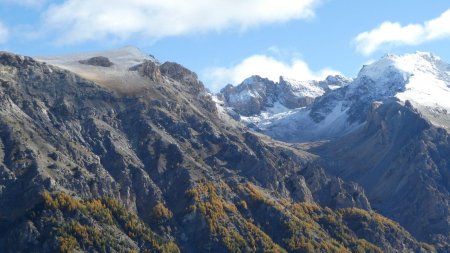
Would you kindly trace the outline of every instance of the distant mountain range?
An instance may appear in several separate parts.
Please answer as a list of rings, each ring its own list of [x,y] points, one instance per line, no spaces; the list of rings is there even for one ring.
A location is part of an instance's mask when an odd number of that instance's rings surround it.
[[[291,143],[301,142],[300,148],[318,155],[323,166],[332,174],[362,184],[373,207],[381,213],[398,221],[421,239],[450,241],[450,191],[450,65],[430,53],[419,52],[414,54],[399,55],[387,55],[378,61],[363,67],[356,78],[352,80],[339,77],[329,77],[324,81],[290,82],[294,84],[288,94],[293,94],[298,90],[318,90],[322,92],[314,92],[297,93],[296,99],[308,102],[288,107],[278,95],[257,112],[249,114],[247,108],[255,108],[254,102],[267,97],[267,90],[279,90],[286,87],[281,77],[279,84],[257,77],[252,77],[235,87],[228,86],[217,95],[222,100],[221,106],[238,120],[255,130],[277,139]],[[252,94],[247,97],[242,94]]]
[[[224,102],[222,106],[232,113],[233,111],[240,115],[242,122],[249,124],[260,131],[277,139],[289,142],[310,141],[339,137],[362,126],[366,119],[367,113],[373,102],[382,102],[393,99],[403,104],[408,100],[428,120],[434,125],[449,130],[450,122],[450,66],[435,56],[429,53],[419,53],[400,56],[388,55],[378,61],[363,67],[357,77],[353,80],[338,76],[329,76],[325,81],[305,81],[301,82],[287,79],[281,77],[279,83],[274,83],[269,80],[256,76],[248,78],[241,84],[235,87],[230,85],[224,88],[218,96]]]
[[[236,87],[227,86],[218,94],[209,94],[195,73],[176,63],[159,61],[133,47],[103,52],[86,53],[57,57],[40,57],[35,59],[6,52],[0,54],[0,252],[446,252],[450,251],[449,196],[450,174],[449,101],[449,66],[431,54],[423,53],[401,56],[388,56],[364,68],[355,80],[333,75],[322,81],[294,81],[282,76],[277,83],[254,75]]]

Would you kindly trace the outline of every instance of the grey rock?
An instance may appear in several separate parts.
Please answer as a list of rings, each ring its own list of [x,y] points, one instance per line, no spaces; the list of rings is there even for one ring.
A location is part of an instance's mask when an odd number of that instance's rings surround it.
[[[110,67],[114,65],[107,57],[101,56],[95,56],[97,57],[93,57],[86,60],[80,60],[79,62],[82,64],[90,65],[95,66],[106,67]]]
[[[138,71],[140,75],[147,77],[156,82],[160,82],[162,81],[161,72],[158,64],[152,61],[147,61],[143,63],[135,66],[134,66],[129,69],[131,71]]]

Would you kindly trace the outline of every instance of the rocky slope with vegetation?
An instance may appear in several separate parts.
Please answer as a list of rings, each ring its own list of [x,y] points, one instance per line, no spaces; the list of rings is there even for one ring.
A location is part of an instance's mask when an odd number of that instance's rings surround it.
[[[367,122],[363,128],[342,138],[325,143],[310,150],[314,153],[321,155],[321,160],[329,173],[357,182],[363,186],[373,207],[383,214],[399,222],[413,234],[422,240],[434,243],[447,251],[450,250],[450,155],[450,136],[446,130],[434,126],[428,121],[409,103],[404,106],[397,101],[393,100],[383,103],[375,103],[369,111]]]
[[[316,162],[316,156],[252,132],[238,124],[216,106],[195,73],[176,63],[161,63],[128,49],[64,61],[47,59],[48,63],[4,52],[0,54],[0,252],[280,252],[435,252],[434,247],[418,241],[397,223],[374,212],[361,185],[330,175]]]

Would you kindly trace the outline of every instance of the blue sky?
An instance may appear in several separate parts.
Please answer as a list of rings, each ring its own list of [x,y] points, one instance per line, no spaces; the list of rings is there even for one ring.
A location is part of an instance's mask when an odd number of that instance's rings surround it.
[[[450,62],[450,1],[439,1],[399,0],[394,1],[340,0],[174,0],[58,0],[0,0],[0,49],[31,56],[56,55],[76,52],[105,50],[129,45],[133,45],[163,61],[173,61],[178,62],[195,71],[211,90],[216,91],[228,83],[236,84],[249,75],[257,74],[276,80],[281,75],[299,80],[321,78],[329,74],[339,73],[351,77],[355,76],[363,64],[376,60],[386,53],[398,54],[419,51],[429,51]]]

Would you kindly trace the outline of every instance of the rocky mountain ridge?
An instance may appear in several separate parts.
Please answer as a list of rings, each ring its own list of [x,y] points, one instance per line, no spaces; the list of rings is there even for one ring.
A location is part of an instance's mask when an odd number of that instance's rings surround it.
[[[143,54],[136,55],[134,49],[126,48],[117,51],[91,54],[80,57],[34,59],[3,52],[0,56],[0,159],[0,251],[5,252],[70,252],[75,251],[98,252],[150,251],[155,252],[259,252],[263,251],[298,252],[433,252],[433,246],[419,242],[398,224],[374,212],[363,190],[359,185],[328,174],[317,161],[317,156],[243,128],[218,108],[194,73],[176,63],[160,63]],[[99,56],[108,58],[109,66],[88,60]],[[89,66],[79,60],[91,62]]]
[[[255,116],[263,111],[267,111],[276,106],[281,107],[285,110],[298,108],[307,106],[313,103],[316,98],[321,96],[330,90],[347,85],[351,81],[341,76],[330,76],[322,81],[299,81],[280,76],[279,82],[276,83],[268,79],[257,76],[253,76],[246,79],[236,87],[230,84],[223,88],[217,96],[224,102],[223,106],[232,108],[239,114],[243,116]]]

